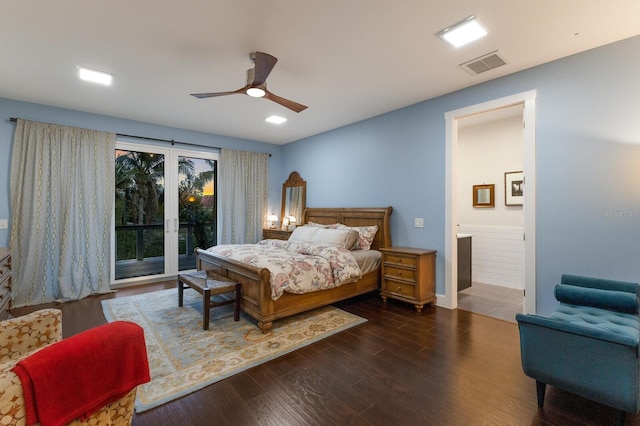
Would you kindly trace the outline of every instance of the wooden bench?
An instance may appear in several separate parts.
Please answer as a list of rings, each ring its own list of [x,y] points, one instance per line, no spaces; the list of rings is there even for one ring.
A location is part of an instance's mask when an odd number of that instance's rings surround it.
[[[235,303],[234,314],[234,320],[239,321],[240,306],[241,300],[241,285],[212,271],[197,271],[193,272],[182,273],[178,275],[178,305],[183,307],[183,292],[185,288],[191,288],[200,293],[203,297],[203,329],[208,331],[210,319],[210,308]],[[235,298],[218,302],[211,300],[212,296],[231,292],[235,292]]]

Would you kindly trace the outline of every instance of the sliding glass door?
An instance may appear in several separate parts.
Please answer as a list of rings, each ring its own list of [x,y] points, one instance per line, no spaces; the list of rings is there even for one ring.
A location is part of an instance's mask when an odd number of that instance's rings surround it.
[[[212,159],[179,156],[178,161],[179,171],[178,190],[179,234],[178,243],[178,270],[195,269],[195,257],[192,253],[196,247],[205,248],[215,245],[217,238],[217,228],[216,213],[217,209],[216,186],[216,171],[217,161]]]
[[[214,245],[217,238],[217,222],[216,181],[217,155],[213,154],[152,146],[118,142],[115,154],[115,200],[113,238],[112,284],[117,284],[175,276],[179,271],[195,268],[194,248]]]
[[[115,250],[115,280],[119,280],[147,275],[160,275],[165,273],[165,234],[164,229],[165,217],[164,204],[165,172],[165,155],[161,153],[126,149],[116,149],[115,166],[115,214],[114,218]]]

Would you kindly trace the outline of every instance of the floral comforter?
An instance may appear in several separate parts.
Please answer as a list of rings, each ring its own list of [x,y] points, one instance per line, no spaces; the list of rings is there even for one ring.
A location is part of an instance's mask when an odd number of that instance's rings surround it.
[[[266,268],[270,270],[271,295],[273,300],[277,300],[285,291],[298,294],[333,288],[343,284],[353,282],[361,278],[362,274],[356,260],[348,250],[327,245],[316,244],[309,242],[274,240],[269,239],[261,241],[257,244],[248,244],[220,245],[211,247],[207,251],[260,268]]]

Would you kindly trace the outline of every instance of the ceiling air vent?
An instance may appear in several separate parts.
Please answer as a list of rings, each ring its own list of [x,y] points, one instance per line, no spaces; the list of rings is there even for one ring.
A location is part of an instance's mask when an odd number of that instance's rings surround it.
[[[498,55],[497,50],[488,54],[459,65],[459,66],[472,75],[476,75],[490,70],[501,66],[506,64],[506,62],[503,58]]]

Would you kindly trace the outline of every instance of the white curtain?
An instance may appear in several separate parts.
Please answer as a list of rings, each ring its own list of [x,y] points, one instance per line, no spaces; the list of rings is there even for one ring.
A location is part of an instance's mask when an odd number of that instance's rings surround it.
[[[113,205],[115,134],[50,124],[18,120],[13,145],[11,168],[11,184],[12,220],[11,241],[13,269],[12,278],[13,305],[17,307],[66,300],[76,300],[92,294],[109,292],[110,254],[110,229]]]
[[[221,244],[234,244],[255,243],[262,239],[262,230],[267,211],[268,189],[268,154],[222,149],[220,159],[219,193],[222,210]]]

